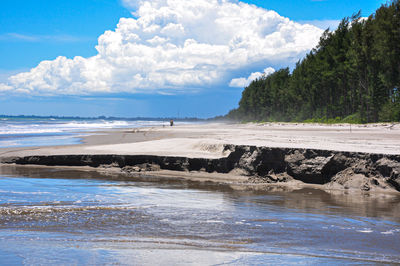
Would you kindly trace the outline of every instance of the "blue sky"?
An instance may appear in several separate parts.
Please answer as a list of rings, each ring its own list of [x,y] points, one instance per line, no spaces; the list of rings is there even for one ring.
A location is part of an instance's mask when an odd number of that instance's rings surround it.
[[[288,25],[291,38],[283,39],[283,47],[287,41],[289,48],[296,44],[299,48],[292,51],[280,51],[277,47],[282,40],[259,41],[266,51],[271,41],[275,42],[272,52],[257,51],[262,60],[256,61],[248,55],[255,49],[250,44],[244,48],[248,51],[246,59],[230,62],[231,54],[222,55],[220,60],[211,61],[208,59],[221,55],[221,45],[238,38],[228,31],[225,37],[218,40],[206,29],[214,27],[205,20],[203,29],[198,29],[203,22],[198,20],[195,26],[189,22],[182,22],[187,35],[165,40],[165,36],[176,34],[176,30],[171,33],[148,33],[143,29],[139,32],[124,33],[124,38],[131,33],[139,34],[140,39],[147,38],[146,48],[141,42],[142,53],[155,49],[157,45],[161,55],[167,56],[167,45],[175,44],[179,47],[189,44],[183,42],[189,39],[195,41],[185,55],[193,55],[193,58],[169,61],[145,61],[139,64],[131,57],[125,57],[129,50],[124,50],[122,54],[115,50],[115,36],[111,34],[104,37],[99,51],[95,47],[98,43],[98,37],[108,30],[115,31],[120,18],[145,18],[150,15],[144,11],[133,16],[137,3],[133,0],[73,0],[65,1],[43,0],[2,0],[0,17],[0,82],[7,85],[5,92],[0,95],[0,114],[68,115],[95,116],[103,115],[116,116],[190,116],[209,117],[223,114],[237,106],[243,87],[233,87],[228,84],[246,84],[248,77],[260,75],[267,67],[277,68],[291,65],[312,48],[314,42],[288,44],[291,39],[308,35],[315,41],[319,33],[317,28],[307,28],[297,29]],[[340,19],[362,9],[362,16],[368,16],[385,1],[335,1],[331,0],[279,1],[248,0],[244,2],[269,10],[274,10],[280,15],[300,24],[308,23],[324,29],[329,26],[334,27]],[[268,25],[254,33],[264,32],[272,35],[277,30],[276,23],[289,23],[269,13]],[[249,8],[247,13],[239,16],[226,5],[219,5],[215,7],[210,7],[208,12],[225,8],[239,19],[251,18],[260,13],[255,9]],[[164,64],[172,67],[176,65],[185,69],[181,78],[178,73],[165,67],[149,74],[140,66],[148,64],[152,68]],[[29,76],[20,76],[12,81],[7,80],[10,76],[36,68],[43,60],[51,60],[52,64],[46,69],[37,69]],[[100,63],[100,72],[91,76],[70,73],[87,69]],[[86,59],[100,54],[116,60],[106,65],[93,58],[93,62]],[[121,22],[120,29],[127,29],[132,21]],[[80,85],[70,86],[69,82],[74,82],[74,78],[79,78]],[[84,57],[76,61],[68,61],[76,56]],[[161,42],[168,44],[148,44],[150,41]],[[124,46],[118,49],[127,49],[140,46]],[[59,56],[64,56],[65,60],[53,61]],[[71,69],[62,68],[62,64],[71,65]],[[165,3],[160,0],[160,5],[152,8],[161,8]],[[101,81],[102,73],[110,78]],[[234,7],[245,8],[236,1]],[[60,76],[64,78],[64,73],[71,76],[60,81]],[[204,64],[199,58],[199,54],[204,55]],[[176,13],[176,7],[167,6],[171,10]],[[134,82],[129,79],[139,73]],[[26,89],[18,91],[19,87],[27,85]],[[153,20],[153,25],[162,25],[157,21]],[[170,18],[166,15],[162,15],[164,20]],[[229,15],[223,19],[229,22]],[[235,83],[228,83],[232,80],[240,81]],[[41,75],[40,81],[34,79]],[[195,33],[187,36],[188,31]],[[139,41],[131,41],[136,45]],[[94,84],[100,78],[101,82]],[[249,29],[244,27],[243,32]]]

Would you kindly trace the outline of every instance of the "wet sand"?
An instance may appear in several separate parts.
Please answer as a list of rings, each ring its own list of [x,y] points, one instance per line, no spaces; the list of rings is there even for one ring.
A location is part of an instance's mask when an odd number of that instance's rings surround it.
[[[341,206],[337,210],[341,212],[345,211],[351,214],[362,216],[385,217],[389,217],[400,223],[400,193],[356,193],[356,191],[340,190],[325,190],[323,185],[311,184],[295,181],[289,185],[279,184],[247,183],[248,177],[238,175],[197,172],[193,172],[189,173],[165,170],[127,175],[118,168],[107,169],[90,167],[85,166],[81,167],[73,166],[75,167],[60,166],[56,167],[37,165],[0,165],[0,176],[20,176],[34,178],[71,179],[106,180],[126,182],[147,182],[160,185],[177,186],[185,188],[198,189],[217,191],[224,191],[232,193],[246,193],[263,195],[266,193],[277,193],[290,198],[290,204],[281,205],[289,208],[319,210],[324,209],[324,204],[330,205]],[[298,200],[296,197],[300,195],[302,197],[307,194],[314,195],[310,197],[318,200]]]

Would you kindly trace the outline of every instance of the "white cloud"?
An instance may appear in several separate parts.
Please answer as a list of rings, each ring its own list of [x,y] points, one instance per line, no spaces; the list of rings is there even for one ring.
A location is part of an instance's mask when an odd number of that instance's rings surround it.
[[[30,69],[25,69],[24,68],[20,69],[10,70],[0,69],[0,84],[3,83],[7,83],[7,81],[9,77],[22,72],[29,70]]]
[[[263,76],[267,76],[275,72],[275,69],[271,67],[267,67],[269,68],[264,69],[263,73],[259,72],[257,72],[251,73],[249,77],[247,78],[236,78],[231,80],[229,84],[230,87],[242,87],[242,88],[246,87],[254,80]]]
[[[152,93],[177,93],[193,89],[210,88],[215,85],[228,84],[232,77],[230,73],[234,71],[237,73],[261,64],[274,66],[279,65],[285,66],[296,61],[317,44],[323,30],[311,25],[303,25],[292,21],[274,12],[240,2],[231,2],[227,0],[146,0],[138,1],[124,0],[125,6],[138,7],[133,14],[135,18],[121,18],[115,30],[106,32],[98,38],[97,55],[89,58],[77,57],[70,59],[59,57],[52,61],[44,61],[28,72],[20,73],[9,78],[7,85],[20,92],[42,95],[87,95],[99,93],[135,93],[139,92]]]
[[[8,91],[14,89],[12,87],[2,83],[0,83],[0,92],[3,92]]]

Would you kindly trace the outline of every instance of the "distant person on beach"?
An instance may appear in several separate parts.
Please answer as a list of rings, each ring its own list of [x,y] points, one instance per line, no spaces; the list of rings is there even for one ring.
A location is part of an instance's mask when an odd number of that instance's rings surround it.
[[[173,126],[174,122],[171,118],[170,122],[170,126]]]

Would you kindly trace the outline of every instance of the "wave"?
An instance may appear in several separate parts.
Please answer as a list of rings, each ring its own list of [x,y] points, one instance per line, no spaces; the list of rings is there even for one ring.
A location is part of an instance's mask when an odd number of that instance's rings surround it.
[[[103,129],[122,128],[134,127],[153,126],[162,125],[162,122],[158,121],[111,121],[100,120],[92,121],[68,121],[50,120],[51,119],[44,121],[35,121],[13,122],[1,121],[0,128],[0,135],[12,135],[35,134],[45,134],[68,133],[99,130]]]
[[[125,206],[75,206],[69,205],[71,206],[35,206],[29,207],[31,206],[15,207],[0,207],[0,216],[7,215],[5,216],[15,215],[19,216],[20,215],[34,215],[48,213],[71,213],[89,211],[110,211],[131,210],[136,209],[139,207]]]

